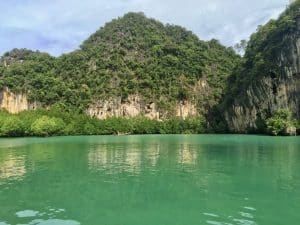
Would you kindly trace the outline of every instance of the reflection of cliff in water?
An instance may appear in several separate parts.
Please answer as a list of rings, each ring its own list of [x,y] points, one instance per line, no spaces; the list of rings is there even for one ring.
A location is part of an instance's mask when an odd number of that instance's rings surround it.
[[[122,146],[115,145],[113,146],[106,144],[99,145],[93,146],[89,149],[88,156],[88,166],[91,171],[104,171],[108,173],[117,173],[124,172],[133,173],[137,174],[141,172],[142,168],[143,167],[147,168],[156,166],[159,157],[160,147],[159,145],[150,145],[144,146],[136,144],[133,144]]]
[[[197,152],[193,147],[193,146],[186,143],[182,143],[184,144],[181,144],[179,149],[178,150],[178,163],[184,165],[196,165],[197,156]]]
[[[11,154],[9,154],[3,157],[0,157],[0,180],[3,179],[9,179],[7,178],[14,179],[22,179],[25,175],[26,174],[25,161],[24,157],[17,157]]]

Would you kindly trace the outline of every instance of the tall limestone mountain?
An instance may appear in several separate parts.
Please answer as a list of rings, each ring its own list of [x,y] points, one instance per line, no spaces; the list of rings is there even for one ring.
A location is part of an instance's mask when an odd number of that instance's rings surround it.
[[[288,109],[292,112],[294,117],[300,119],[300,1],[297,0],[288,7],[280,16],[278,20],[272,20],[264,26],[261,26],[256,33],[252,35],[247,47],[243,63],[234,73],[229,79],[228,86],[228,90],[225,94],[225,100],[220,108],[231,132],[240,132],[261,131],[265,126],[264,121],[280,109]]]
[[[108,23],[89,38],[75,51],[56,58],[44,53],[34,52],[27,50],[14,50],[5,54],[0,61],[0,88],[9,88],[11,94],[26,94],[29,102],[34,102],[45,107],[58,104],[66,108],[77,108],[81,111],[100,118],[105,118],[109,116],[132,116],[143,115],[157,119],[174,116],[186,117],[187,116],[204,115],[219,102],[224,91],[227,79],[241,59],[231,48],[224,47],[215,40],[205,42],[198,39],[196,35],[179,26],[165,25],[140,13],[129,13]]]

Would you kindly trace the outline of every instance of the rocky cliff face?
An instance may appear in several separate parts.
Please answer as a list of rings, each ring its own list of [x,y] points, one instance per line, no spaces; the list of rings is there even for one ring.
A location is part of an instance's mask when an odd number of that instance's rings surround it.
[[[260,84],[255,85],[251,85],[248,89],[245,95],[240,98],[234,100],[234,104],[230,108],[225,111],[225,118],[228,124],[229,130],[235,132],[242,133],[259,128],[259,122],[266,120],[269,116],[273,114],[280,109],[287,109],[291,110],[296,118],[300,118],[300,74],[297,74],[292,77],[286,78],[282,78],[276,81],[271,78],[265,78],[260,80]],[[276,93],[274,93],[274,88],[276,88]]]
[[[158,110],[157,106],[154,102],[150,102],[146,103],[139,95],[131,95],[124,101],[119,97],[113,98],[108,100],[98,101],[90,106],[86,112],[89,115],[101,119],[105,119],[111,117],[129,117],[144,116],[151,119],[157,119],[155,120],[163,119],[168,112],[165,112]],[[4,88],[0,93],[0,108],[6,110],[11,113],[18,113],[25,110],[29,110],[36,109],[42,106],[36,102],[32,103],[28,101],[26,94],[16,94],[12,92],[7,88]],[[180,117],[184,119],[191,116],[199,116],[196,105],[189,101],[183,101],[177,103],[174,110],[175,116]]]
[[[181,118],[185,119],[189,117],[199,116],[199,112],[195,104],[194,104],[190,101],[185,100],[187,101],[185,101],[181,101],[177,103],[175,107],[176,109],[176,116]]]
[[[300,21],[297,21],[298,31],[292,35],[283,35],[282,38],[284,45],[280,49],[276,49],[274,56],[275,60],[274,64],[278,66],[280,72],[276,74],[272,72],[272,68],[270,68],[270,72],[264,76],[254,77],[246,89],[238,94],[240,95],[235,97],[233,103],[226,109],[224,114],[230,131],[242,133],[249,131],[258,129],[260,123],[280,109],[289,109],[293,114],[295,118],[300,118],[300,37],[299,33],[300,27]]]
[[[121,97],[112,98],[108,100],[98,101],[90,106],[86,113],[89,115],[101,119],[105,119],[111,117],[129,117],[144,116],[151,119],[155,119],[159,120],[164,118],[166,113],[158,109],[156,103],[152,102],[146,102],[138,95],[130,95],[127,99],[122,101]],[[184,119],[190,116],[197,116],[198,112],[195,105],[189,101],[183,101],[177,103],[174,110],[175,111],[175,115]]]
[[[26,110],[34,109],[38,107],[38,103],[30,103],[28,100],[26,95],[21,93],[22,94],[16,94],[12,92],[7,88],[4,88],[0,93],[0,107],[1,109],[5,109],[11,113],[17,113]]]

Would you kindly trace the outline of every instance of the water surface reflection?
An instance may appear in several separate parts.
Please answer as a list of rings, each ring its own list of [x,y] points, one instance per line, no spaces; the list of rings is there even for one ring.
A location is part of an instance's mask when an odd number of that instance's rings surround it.
[[[162,224],[296,224],[300,219],[297,211],[300,207],[300,138],[276,138],[252,136],[175,135],[171,136],[161,136],[97,137],[67,137],[43,139],[11,139],[0,142],[0,225],[34,224],[41,225],[66,225],[117,224],[130,225],[141,224],[145,225]]]
[[[17,157],[13,154],[12,153],[8,153],[8,154],[0,158],[0,180],[3,179],[21,179],[25,176],[26,172],[25,163],[25,158],[22,156],[17,156]]]

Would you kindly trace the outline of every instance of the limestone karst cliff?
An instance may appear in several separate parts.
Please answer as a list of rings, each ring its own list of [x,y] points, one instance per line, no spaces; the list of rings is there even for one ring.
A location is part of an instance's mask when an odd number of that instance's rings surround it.
[[[12,92],[7,88],[4,88],[0,93],[0,109],[4,109],[11,113],[17,113],[25,110],[29,110],[34,109],[38,107],[38,103],[30,103],[27,98],[26,94],[16,94]]]
[[[139,95],[130,95],[126,100],[122,100],[121,97],[113,98],[108,100],[98,101],[90,106],[87,111],[86,111],[88,115],[101,119],[105,119],[111,117],[129,117],[144,116],[148,118],[158,120],[163,119],[168,117],[169,110],[159,110],[155,102],[147,102],[143,101]],[[176,103],[173,109],[173,116],[179,117],[184,119],[190,116],[191,117],[198,116],[199,113],[195,104],[189,101],[181,101]]]
[[[276,21],[272,20],[266,25],[260,28],[258,32],[253,34],[247,48],[245,56],[245,61],[239,70],[239,74],[234,77],[229,79],[231,83],[228,88],[226,106],[224,110],[224,117],[231,132],[238,132],[240,133],[259,130],[264,126],[264,121],[280,109],[288,109],[292,112],[294,117],[300,119],[300,2],[296,1]]]
[[[139,95],[131,95],[125,100],[123,100],[119,97],[113,99],[107,100],[99,100],[95,103],[90,105],[90,106],[85,112],[92,117],[95,117],[101,119],[105,119],[111,117],[127,117],[127,118],[139,116],[144,116],[148,118],[158,120],[169,117],[167,115],[168,111],[159,111],[155,103],[153,102],[145,103]],[[36,109],[43,106],[36,102],[30,102],[28,99],[26,94],[22,93],[18,94],[11,92],[8,88],[4,88],[0,93],[0,109],[4,109],[13,114],[21,112],[25,110],[29,110]],[[194,117],[200,115],[195,104],[189,101],[182,101],[175,104],[173,111],[173,116],[179,117],[184,119],[188,117]]]

